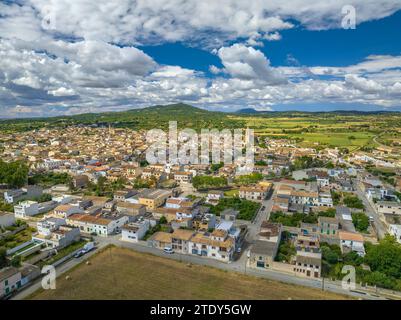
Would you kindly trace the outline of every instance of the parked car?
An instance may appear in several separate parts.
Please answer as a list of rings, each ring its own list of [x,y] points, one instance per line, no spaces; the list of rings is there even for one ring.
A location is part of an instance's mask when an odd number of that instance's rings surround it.
[[[173,254],[174,252],[174,250],[173,249],[169,247],[165,247],[163,250],[165,253],[169,254]]]

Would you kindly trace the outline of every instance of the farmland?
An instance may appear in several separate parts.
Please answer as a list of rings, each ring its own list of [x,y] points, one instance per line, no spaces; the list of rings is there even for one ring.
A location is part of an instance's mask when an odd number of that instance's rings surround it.
[[[90,265],[83,263],[77,266],[68,273],[71,279],[67,280],[64,275],[57,280],[57,290],[41,290],[33,294],[30,299],[76,299],[80,300],[91,299],[289,299],[344,299],[343,296],[305,287],[300,287],[248,276],[233,272],[227,272],[217,269],[203,266],[193,265],[189,266],[180,262],[147,254],[139,253],[126,249],[111,247],[92,257]]]

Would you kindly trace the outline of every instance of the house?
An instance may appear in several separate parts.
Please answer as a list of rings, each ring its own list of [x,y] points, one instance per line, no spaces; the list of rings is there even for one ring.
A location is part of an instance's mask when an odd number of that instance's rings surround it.
[[[401,225],[397,224],[390,224],[389,227],[389,234],[395,237],[398,243],[401,243]]]
[[[16,268],[12,267],[8,267],[1,270],[0,271],[0,298],[1,298],[10,294],[14,291],[15,291],[21,287],[21,272]]]
[[[290,202],[293,204],[299,204],[311,206],[318,206],[319,200],[319,196],[317,192],[311,192],[303,190],[292,190],[290,194]]]
[[[139,195],[134,197],[138,197],[138,201],[139,203],[144,205],[150,210],[154,209],[161,206],[165,203],[166,199],[170,198],[172,196],[172,192],[170,190],[156,189],[144,189]]]
[[[170,233],[160,231],[153,234],[148,241],[150,246],[160,249],[169,248],[171,248],[172,244],[172,234]]]
[[[344,253],[352,251],[356,252],[358,255],[363,256],[365,255],[364,242],[363,236],[361,234],[357,233],[350,232],[344,231],[339,231],[339,235],[341,250]]]
[[[42,195],[43,191],[44,190],[40,187],[35,185],[29,185],[20,189],[8,190],[4,192],[4,198],[5,202],[10,204],[12,203],[16,203],[23,200],[33,199]]]
[[[193,230],[179,229],[177,229],[172,233],[171,238],[172,249],[180,253],[188,253],[189,247],[189,241],[195,233]]]
[[[53,217],[50,217],[38,222],[37,223],[37,229],[38,233],[42,235],[47,236],[51,235],[51,232],[57,230],[59,226],[65,225],[66,223],[65,219]]]
[[[320,234],[331,235],[337,235],[338,233],[339,227],[339,223],[337,219],[336,218],[326,217],[321,216],[318,218],[318,222],[319,230]]]
[[[0,227],[4,228],[7,227],[12,226],[15,222],[16,221],[15,214],[11,212],[6,212],[0,211]]]
[[[260,229],[259,235],[258,235],[260,239],[272,242],[279,243],[281,238],[281,230],[282,232],[281,224],[275,223],[270,222],[266,220],[262,222]]]
[[[281,225],[276,223],[272,223],[267,221],[262,221],[261,228],[258,237],[251,249],[248,262],[249,266],[255,268],[267,268],[271,267],[277,253],[281,237]]]
[[[14,206],[14,211],[16,220],[17,219],[22,219],[39,214],[39,206],[38,202],[34,201],[27,200],[21,202],[17,205]]]
[[[57,217],[59,217],[65,219],[71,215],[74,214],[78,213],[82,213],[84,212],[80,207],[67,204],[65,205],[60,205],[55,208],[53,212],[53,215]]]
[[[72,178],[72,183],[74,187],[74,188],[81,189],[86,187],[89,182],[89,179],[87,175],[77,175]]]
[[[179,183],[190,183],[192,182],[193,174],[190,172],[180,171],[178,171],[174,173],[174,180]]]
[[[149,221],[143,220],[145,221],[140,221],[133,223],[133,222],[125,224],[121,229],[122,231],[122,236],[121,240],[129,242],[137,242],[143,238],[148,230],[149,230],[150,225]]]
[[[49,232],[43,234],[43,228],[41,233],[39,233],[33,236],[31,240],[45,243],[48,247],[60,249],[64,248],[77,241],[79,241],[80,237],[80,232],[79,228],[67,226],[68,225],[60,225],[51,230],[49,228]]]
[[[239,190],[239,198],[254,201],[261,201],[265,199],[267,197],[269,190],[268,188],[258,185],[254,186],[241,186]]]
[[[146,207],[145,205],[119,201],[118,203],[117,201],[116,208],[117,212],[131,216],[135,216],[142,215],[146,213]]]
[[[318,237],[315,235],[298,235],[294,240],[294,245],[298,253],[300,251],[307,252],[312,252],[316,253],[320,252],[320,246]]]
[[[233,238],[228,235],[227,231],[215,229],[212,233],[204,232],[206,233],[198,232],[193,235],[188,242],[188,254],[203,256],[214,259],[224,262],[228,262],[232,260],[233,255],[235,247],[235,242]]]
[[[382,214],[397,215],[401,215],[401,202],[391,201],[378,201],[376,204],[376,206],[378,213]]]
[[[240,212],[231,208],[228,208],[224,210],[220,213],[220,216],[221,220],[234,221],[236,220],[239,213]]]
[[[311,278],[320,278],[321,274],[321,264],[322,256],[320,252],[297,251],[295,259],[295,264],[293,269],[296,276]]]
[[[205,232],[211,229],[214,229],[216,225],[216,216],[213,214],[205,212],[201,212],[194,216],[192,220],[192,228],[193,228],[198,231],[205,231]]]
[[[130,198],[137,194],[138,192],[135,190],[122,190],[120,191],[116,191],[114,194],[114,200],[119,201],[126,201],[126,199]]]
[[[89,234],[96,234],[100,236],[108,236],[120,230],[122,226],[128,222],[128,217],[123,215],[110,216],[108,217],[96,216],[85,214],[78,214],[80,213],[69,216],[66,220],[68,225],[74,226],[79,228],[81,232]]]
[[[249,266],[255,268],[267,268],[271,267],[277,253],[278,246],[276,242],[261,240],[256,240],[254,244],[250,250],[250,254],[248,262]]]
[[[224,198],[224,192],[222,191],[216,190],[212,190],[208,192],[206,200],[206,203],[212,204],[214,205],[219,203],[220,199]]]

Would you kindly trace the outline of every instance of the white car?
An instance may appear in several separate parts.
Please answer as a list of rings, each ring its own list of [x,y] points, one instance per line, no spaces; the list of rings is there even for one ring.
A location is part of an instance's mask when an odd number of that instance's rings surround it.
[[[174,250],[173,249],[169,247],[165,247],[163,250],[165,253],[169,254],[173,254],[174,252]]]

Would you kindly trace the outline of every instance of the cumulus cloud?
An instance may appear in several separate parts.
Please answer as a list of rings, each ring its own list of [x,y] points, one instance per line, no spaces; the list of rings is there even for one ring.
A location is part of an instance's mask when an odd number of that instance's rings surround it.
[[[342,67],[325,66],[305,67],[290,55],[286,66],[272,66],[268,57],[255,47],[263,46],[263,41],[280,41],[282,31],[301,25],[305,29],[322,29],[339,28],[343,17],[341,11],[342,5],[349,4],[356,6],[358,23],[388,16],[401,8],[399,0],[348,0],[312,2],[307,0],[296,0],[285,2],[278,0],[265,1],[211,0],[123,0],[119,1],[99,0],[19,0],[18,4],[13,2],[0,2],[0,112],[6,116],[53,115],[118,110],[147,105],[181,101],[211,107],[241,108],[246,105],[261,109],[269,109],[276,104],[299,102],[356,102],[390,107],[400,105],[401,87],[401,56],[371,55],[358,64]],[[221,66],[209,66],[211,77],[201,72],[175,65],[161,65],[137,47],[141,44],[155,44],[178,41],[201,47],[214,53],[220,60]]]
[[[226,72],[235,78],[250,80],[250,79],[259,80],[269,84],[281,84],[286,83],[286,79],[282,76],[278,70],[270,66],[270,62],[262,52],[251,47],[240,44],[235,44],[229,47],[222,47],[216,52],[224,66],[224,72]]]

